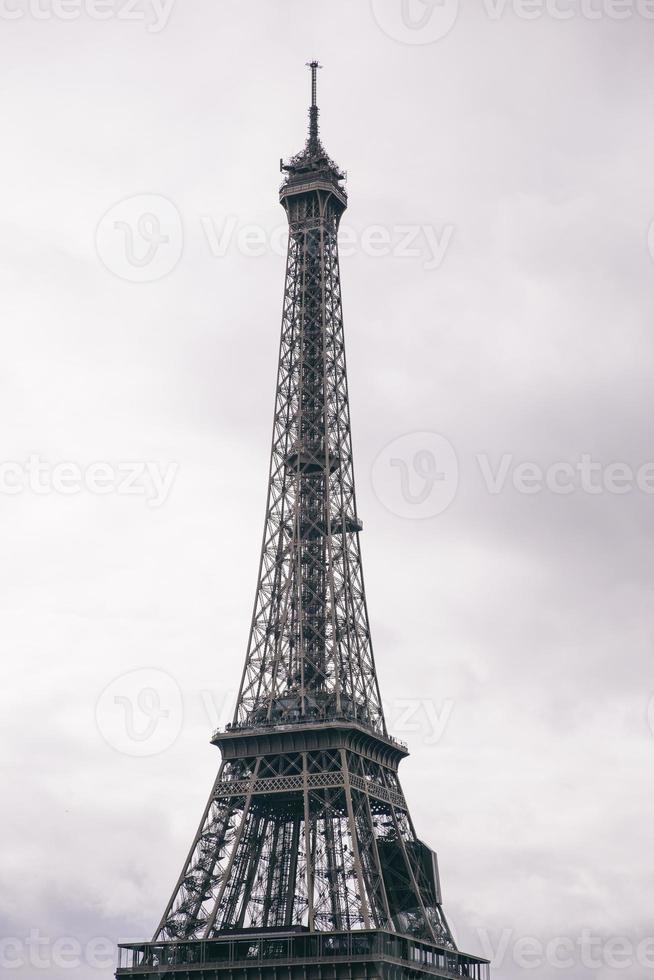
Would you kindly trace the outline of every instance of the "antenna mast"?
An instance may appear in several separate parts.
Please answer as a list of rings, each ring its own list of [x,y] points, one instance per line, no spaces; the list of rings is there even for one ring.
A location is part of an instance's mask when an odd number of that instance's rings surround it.
[[[318,117],[317,94],[317,72],[322,66],[315,60],[306,64],[311,69],[311,97],[310,116],[309,141],[311,146],[314,147],[318,144]]]

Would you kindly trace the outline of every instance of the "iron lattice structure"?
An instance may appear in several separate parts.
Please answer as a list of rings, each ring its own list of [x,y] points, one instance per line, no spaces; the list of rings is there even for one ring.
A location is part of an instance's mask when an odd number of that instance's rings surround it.
[[[442,908],[436,856],[416,835],[398,778],[398,764],[408,751],[387,733],[373,657],[360,554],[361,523],[356,508],[337,239],[339,223],[347,205],[343,173],[326,154],[319,137],[316,92],[317,63],[313,62],[309,133],[305,148],[285,165],[280,197],[288,218],[289,236],[265,527],[248,649],[233,724],[213,735],[223,760],[194,841],[151,944],[132,948],[132,972],[162,964],[206,962],[207,949],[217,949],[230,936],[321,934],[399,935],[430,944],[448,958],[454,975],[484,977],[485,963],[458,953]]]

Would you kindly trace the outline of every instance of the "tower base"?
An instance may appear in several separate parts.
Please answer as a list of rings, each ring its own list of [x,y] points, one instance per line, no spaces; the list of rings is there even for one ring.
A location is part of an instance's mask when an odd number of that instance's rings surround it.
[[[161,975],[189,980],[351,980],[396,980],[412,978],[489,980],[489,961],[429,943],[382,930],[330,933],[301,931],[246,930],[206,940],[120,944],[117,976],[139,980],[153,980]]]

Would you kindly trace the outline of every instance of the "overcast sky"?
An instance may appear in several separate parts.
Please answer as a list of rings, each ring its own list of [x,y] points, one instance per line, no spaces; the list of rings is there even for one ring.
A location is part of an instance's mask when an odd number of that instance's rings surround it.
[[[302,147],[308,100],[307,59],[320,58],[321,131],[327,150],[349,173],[342,278],[363,558],[377,664],[390,727],[411,746],[400,773],[418,833],[439,851],[445,908],[461,948],[497,957],[497,978],[641,978],[654,968],[652,912],[654,670],[652,654],[653,326],[654,265],[647,238],[654,214],[653,11],[642,1],[450,2],[250,0],[94,5],[73,0],[3,0],[0,29],[1,217],[1,595],[6,776],[2,812],[0,906],[4,964],[26,963],[15,975],[100,980],[112,976],[113,953],[94,967],[92,939],[150,938],[172,890],[219,764],[210,730],[230,717],[244,656],[261,538],[283,281],[278,160]]]

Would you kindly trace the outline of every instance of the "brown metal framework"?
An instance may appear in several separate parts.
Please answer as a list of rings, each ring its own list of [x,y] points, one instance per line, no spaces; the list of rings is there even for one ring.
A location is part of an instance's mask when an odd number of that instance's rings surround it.
[[[281,168],[286,174],[279,194],[290,224],[266,515],[256,595],[247,654],[233,724],[213,736],[223,760],[195,838],[150,947],[178,956],[179,949],[203,949],[228,935],[369,933],[412,937],[452,963],[465,960],[463,976],[485,976],[478,960],[459,955],[442,909],[436,856],[416,835],[396,771],[407,749],[387,734],[375,669],[363,580],[359,539],[362,528],[356,509],[337,240],[339,222],[347,204],[343,172],[328,158],[319,139],[316,94],[317,62],[311,62],[312,96],[307,146]],[[147,960],[135,958],[131,971]]]

